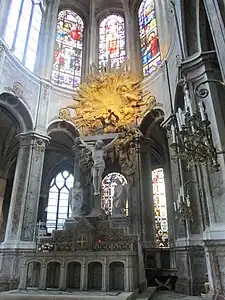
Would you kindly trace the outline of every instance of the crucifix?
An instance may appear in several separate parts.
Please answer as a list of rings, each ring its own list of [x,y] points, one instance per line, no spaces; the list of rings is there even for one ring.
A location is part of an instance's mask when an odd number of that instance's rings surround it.
[[[84,247],[87,243],[87,238],[85,236],[81,236],[80,239],[81,240],[77,240],[77,244],[80,245],[81,248],[85,248]]]

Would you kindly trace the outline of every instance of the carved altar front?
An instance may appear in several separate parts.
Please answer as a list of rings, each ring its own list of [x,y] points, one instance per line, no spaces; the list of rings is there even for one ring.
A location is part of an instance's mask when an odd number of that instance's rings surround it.
[[[103,291],[116,290],[132,292],[142,284],[138,275],[139,263],[140,257],[143,253],[138,253],[138,240],[136,235],[132,235],[126,234],[122,228],[111,228],[109,221],[100,220],[95,218],[91,219],[81,217],[73,221],[73,226],[70,225],[68,229],[60,230],[55,230],[51,237],[40,237],[37,242],[37,248],[36,252],[26,254],[22,268],[19,289],[36,288],[40,289],[55,288],[60,290],[75,289],[86,291],[89,290],[101,290]]]

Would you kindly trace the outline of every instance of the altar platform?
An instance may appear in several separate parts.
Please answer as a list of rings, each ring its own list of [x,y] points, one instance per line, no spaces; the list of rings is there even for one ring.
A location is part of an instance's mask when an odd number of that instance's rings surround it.
[[[68,299],[79,300],[90,300],[94,299],[99,300],[132,300],[137,298],[134,292],[110,292],[92,291],[86,292],[88,291],[61,291],[47,290],[43,291],[35,289],[29,289],[27,290],[18,290],[0,293],[0,300],[9,300],[7,299],[24,300],[28,299],[31,300],[64,300]]]

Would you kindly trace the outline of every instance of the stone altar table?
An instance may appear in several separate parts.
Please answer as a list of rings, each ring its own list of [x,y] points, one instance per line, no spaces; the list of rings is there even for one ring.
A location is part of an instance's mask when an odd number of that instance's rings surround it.
[[[75,220],[73,225],[70,219],[70,226],[66,229],[53,231],[52,237],[42,237],[38,240],[37,251],[29,252],[24,256],[20,279],[19,289],[24,290],[31,288],[35,288],[39,290],[56,289],[59,291],[72,290],[91,291],[95,290],[106,292],[111,291],[128,292],[132,293],[145,286],[146,282],[142,275],[145,270],[140,271],[140,261],[143,253],[139,251],[138,240],[138,236],[128,234],[121,228],[112,228],[109,221],[105,220],[81,217]]]

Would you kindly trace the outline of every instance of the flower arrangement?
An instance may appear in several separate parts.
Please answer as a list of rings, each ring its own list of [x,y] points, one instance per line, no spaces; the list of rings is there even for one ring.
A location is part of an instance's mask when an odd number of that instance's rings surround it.
[[[38,251],[43,252],[49,252],[53,251],[54,247],[52,244],[48,243],[43,243],[45,244],[40,245],[38,249]]]

